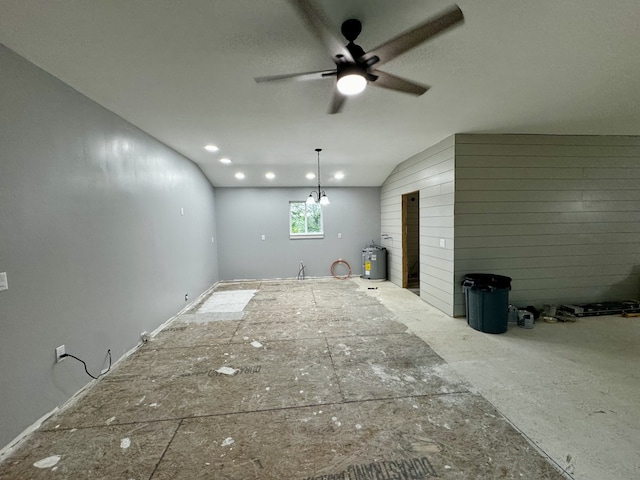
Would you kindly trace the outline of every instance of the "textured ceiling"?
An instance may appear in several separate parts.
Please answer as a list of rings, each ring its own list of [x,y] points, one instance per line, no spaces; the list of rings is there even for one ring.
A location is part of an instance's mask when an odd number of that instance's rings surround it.
[[[327,115],[334,80],[256,84],[253,77],[333,68],[332,59],[286,0],[57,0],[0,0],[0,42],[200,165],[215,186],[314,186],[304,175],[316,169],[316,148],[321,147],[322,185],[379,186],[397,164],[453,133],[640,134],[640,5],[637,0],[459,0],[466,23],[423,44],[384,66],[384,70],[432,87],[424,96],[416,97],[371,87],[358,97],[349,99],[341,114]],[[442,0],[317,0],[337,30],[344,19],[355,17],[362,21],[364,30],[356,42],[368,51],[452,4]],[[216,143],[222,150],[213,155],[202,148],[207,143]],[[217,160],[227,155],[234,163],[224,166]],[[233,177],[237,170],[247,174],[242,182]],[[340,181],[330,178],[338,170],[346,176]],[[277,178],[268,181],[263,174],[272,170]]]

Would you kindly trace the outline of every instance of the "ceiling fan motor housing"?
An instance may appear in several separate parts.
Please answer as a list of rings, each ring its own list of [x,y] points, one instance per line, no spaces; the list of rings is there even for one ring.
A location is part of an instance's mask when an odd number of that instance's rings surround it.
[[[341,28],[341,32],[346,39],[350,42],[353,42],[360,34],[362,29],[362,25],[360,21],[356,19],[348,19],[342,23]]]

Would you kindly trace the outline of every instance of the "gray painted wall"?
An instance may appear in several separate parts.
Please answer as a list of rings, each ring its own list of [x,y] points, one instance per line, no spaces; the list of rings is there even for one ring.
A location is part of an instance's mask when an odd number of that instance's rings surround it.
[[[420,223],[420,297],[449,315],[453,314],[454,296],[453,276],[454,200],[454,136],[444,140],[398,165],[384,182],[381,191],[381,233],[391,236],[381,244],[389,249],[389,279],[397,285],[402,286],[402,195],[414,191],[419,191]],[[445,246],[441,247],[440,239],[445,240]]]
[[[54,364],[54,347],[65,343],[67,351],[86,360],[90,371],[99,373],[109,347],[115,361],[138,343],[140,332],[153,330],[185,306],[184,293],[194,298],[218,280],[216,251],[211,239],[215,234],[214,190],[200,170],[191,162],[0,45],[0,272],[7,272],[9,289],[0,293],[0,447],[7,444],[33,422],[67,400],[90,380],[80,363],[70,359]]]
[[[464,315],[464,300],[460,284],[465,274],[480,271],[506,275],[513,278],[510,300],[519,306],[638,299],[640,291],[640,137],[604,136],[492,135],[455,135],[456,166],[455,195],[455,315]]]
[[[353,275],[361,275],[362,249],[373,241],[380,242],[380,187],[340,188],[331,187],[326,190],[332,204],[323,208],[325,239],[290,240],[289,235],[289,201],[306,201],[311,188],[216,188],[216,215],[220,254],[219,265],[220,277],[227,280],[240,279],[294,278],[298,275],[299,261],[304,261],[307,276],[330,276],[330,266],[339,257],[349,262]],[[265,234],[265,241],[260,239]]]

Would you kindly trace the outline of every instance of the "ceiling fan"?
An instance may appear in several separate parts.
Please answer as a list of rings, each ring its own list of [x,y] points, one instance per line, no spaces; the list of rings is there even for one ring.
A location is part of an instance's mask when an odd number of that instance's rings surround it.
[[[337,81],[329,111],[330,114],[337,113],[342,109],[347,96],[362,92],[367,84],[419,96],[426,92],[430,87],[378,70],[377,68],[443,31],[463,22],[464,16],[459,7],[455,5],[381,45],[367,52],[361,47],[354,43],[361,31],[362,25],[358,19],[348,19],[341,25],[341,32],[348,42],[344,46],[321,11],[309,0],[288,0],[315,35],[327,49],[336,65],[335,69],[254,78],[257,83],[286,80],[312,80],[337,77]]]

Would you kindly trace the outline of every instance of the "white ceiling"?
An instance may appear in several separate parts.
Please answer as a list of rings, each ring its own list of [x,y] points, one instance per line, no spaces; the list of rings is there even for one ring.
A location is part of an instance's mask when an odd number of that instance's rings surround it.
[[[0,42],[200,165],[215,186],[314,186],[304,175],[316,169],[316,147],[321,148],[322,186],[379,186],[397,164],[455,132],[640,135],[640,4],[639,0],[458,0],[465,23],[413,49],[381,69],[433,87],[419,98],[371,86],[358,97],[349,99],[342,113],[327,115],[334,80],[256,84],[254,77],[334,68],[331,58],[286,0],[0,0]],[[317,0],[337,30],[344,19],[355,17],[362,21],[364,30],[356,42],[368,51],[452,4],[446,0]],[[213,155],[202,149],[206,143],[217,143],[221,151]],[[341,182],[329,177],[338,170],[346,176]],[[217,160],[226,155],[234,162],[226,167]],[[248,175],[242,182],[234,178],[236,170]],[[277,179],[267,180],[263,174],[273,170]]]

